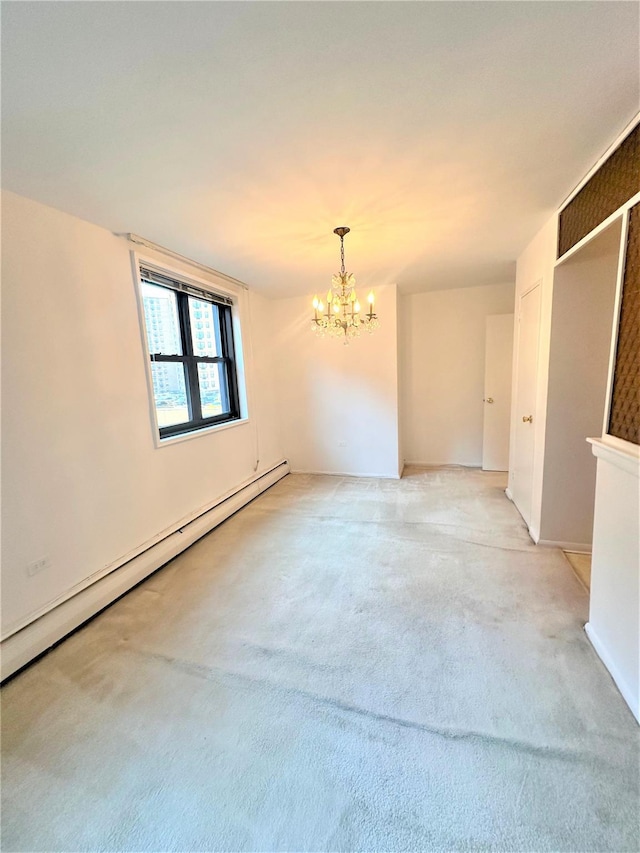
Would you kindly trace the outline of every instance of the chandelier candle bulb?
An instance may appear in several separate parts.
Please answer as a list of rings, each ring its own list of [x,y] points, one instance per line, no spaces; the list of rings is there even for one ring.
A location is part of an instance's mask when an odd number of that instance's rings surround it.
[[[327,306],[325,314],[323,304],[316,295],[313,299],[314,316],[312,322],[314,330],[321,335],[328,333],[332,336],[344,336],[344,342],[348,344],[349,338],[359,335],[362,328],[372,333],[378,326],[377,315],[373,312],[374,298],[372,290],[368,296],[369,310],[361,319],[360,315],[361,307],[356,292],[354,274],[346,272],[344,253],[344,237],[350,230],[347,226],[342,226],[334,229],[334,233],[340,238],[340,251],[341,265],[340,272],[332,276],[332,284],[327,293]]]

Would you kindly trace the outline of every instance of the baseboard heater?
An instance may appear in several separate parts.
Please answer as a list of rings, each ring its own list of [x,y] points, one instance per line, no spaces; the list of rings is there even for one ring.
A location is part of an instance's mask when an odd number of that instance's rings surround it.
[[[283,462],[266,472],[190,522],[70,598],[64,601],[3,641],[1,647],[0,680],[5,680],[102,610],[142,580],[172,559],[290,472],[288,462]]]

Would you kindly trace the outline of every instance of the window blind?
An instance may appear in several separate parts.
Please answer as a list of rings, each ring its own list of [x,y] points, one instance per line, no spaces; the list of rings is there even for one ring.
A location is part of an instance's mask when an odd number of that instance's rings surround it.
[[[233,305],[233,300],[226,295],[218,293],[213,290],[204,289],[190,283],[164,275],[141,265],[140,270],[140,277],[148,283],[155,284],[188,294],[197,298],[210,302],[223,305]]]

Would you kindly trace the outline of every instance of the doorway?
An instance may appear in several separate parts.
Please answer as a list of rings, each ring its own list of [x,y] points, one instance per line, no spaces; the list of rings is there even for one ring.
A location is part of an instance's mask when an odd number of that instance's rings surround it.
[[[617,277],[618,273],[622,221],[620,218],[556,267],[554,277],[542,495],[540,542],[561,546],[565,550],[589,553],[591,549],[595,495],[596,462],[586,439],[603,433]]]
[[[486,317],[484,407],[482,469],[486,471],[507,471],[509,466],[509,440],[510,420],[514,314],[503,314],[501,315],[490,315]]]

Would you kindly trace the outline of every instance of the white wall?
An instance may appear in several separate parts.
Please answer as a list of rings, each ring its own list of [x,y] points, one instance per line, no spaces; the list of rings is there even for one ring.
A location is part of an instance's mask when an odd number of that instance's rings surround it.
[[[541,541],[567,543],[567,547],[590,550],[592,538],[596,472],[596,462],[586,441],[586,437],[601,435],[605,406],[616,286],[620,249],[621,223],[620,219],[555,270],[550,345],[546,433],[540,535]]]
[[[404,455],[407,462],[430,464],[458,464],[478,466],[482,463],[484,371],[486,327],[486,316],[513,313],[514,287],[511,283],[404,295],[400,300],[400,327],[399,338],[401,373]]]
[[[279,300],[273,303],[276,313],[273,328],[279,330],[273,343],[276,354],[282,418],[283,443],[292,470],[368,476],[399,477],[398,380],[397,349],[397,293],[395,285],[376,288],[376,310],[380,318],[380,327],[372,334],[364,332],[346,346],[341,339],[318,337],[311,329],[312,301],[305,297]]]
[[[590,620],[586,627],[589,638],[636,716],[640,720],[638,657],[640,645],[639,558],[640,497],[638,448],[605,435],[601,440],[594,440],[594,452],[598,457],[595,491],[592,568],[590,598]],[[553,524],[553,509],[562,498],[557,495],[549,503],[551,493],[545,489],[545,478],[553,473],[553,457],[563,440],[563,434],[575,426],[568,408],[575,402],[567,396],[561,406],[563,389],[571,388],[571,369],[567,370],[567,354],[562,345],[552,347],[552,305],[569,317],[572,305],[554,304],[554,290],[572,282],[572,273],[559,264],[557,280],[554,276],[556,258],[558,213],[552,215],[518,259],[516,282],[516,325],[520,295],[541,279],[541,309],[538,346],[538,373],[536,385],[535,436],[530,533],[535,542],[540,541],[541,521],[544,513],[545,523]],[[573,295],[574,306],[580,323],[584,358],[591,359],[590,324],[596,324],[601,347],[606,334],[605,323],[599,324],[598,317],[589,317],[589,311],[610,313],[610,295],[600,294],[603,299],[589,308],[584,303],[584,295],[576,285]],[[517,449],[514,440],[516,420],[522,413],[517,411],[517,393],[514,387],[511,440],[510,485],[512,480]],[[601,375],[588,377],[598,399],[598,426],[593,430],[597,436],[602,430]],[[598,228],[601,234],[627,208],[640,200],[637,194]],[[611,257],[595,275],[587,277],[591,286],[598,288],[597,276],[603,274],[611,282],[611,261]],[[545,471],[546,445],[550,447],[549,465]],[[517,337],[514,358],[514,374],[517,374]],[[584,375],[573,376],[576,383],[585,381]],[[577,440],[583,433],[583,428],[575,432],[573,440]],[[610,235],[613,239],[619,231],[616,224]],[[575,250],[576,263],[580,262],[578,255],[584,247]],[[593,363],[591,367],[599,372],[601,368]],[[565,471],[565,479],[572,474]],[[576,456],[582,452],[576,447]]]
[[[272,353],[266,334],[258,324],[252,341],[249,313],[258,318],[271,310],[267,299],[239,291],[249,397],[249,421],[157,449],[150,417],[144,351],[139,324],[129,243],[101,228],[10,193],[2,193],[3,256],[3,532],[2,595],[4,635],[27,622],[110,565],[120,561],[209,506],[283,457],[278,431]],[[51,567],[29,577],[26,565],[45,556]],[[158,262],[189,272],[189,267],[158,257]]]
[[[590,612],[587,632],[596,650],[609,670],[634,714],[640,723],[640,452],[639,447],[604,437],[601,442],[594,442],[593,451],[598,456],[591,580]]]

